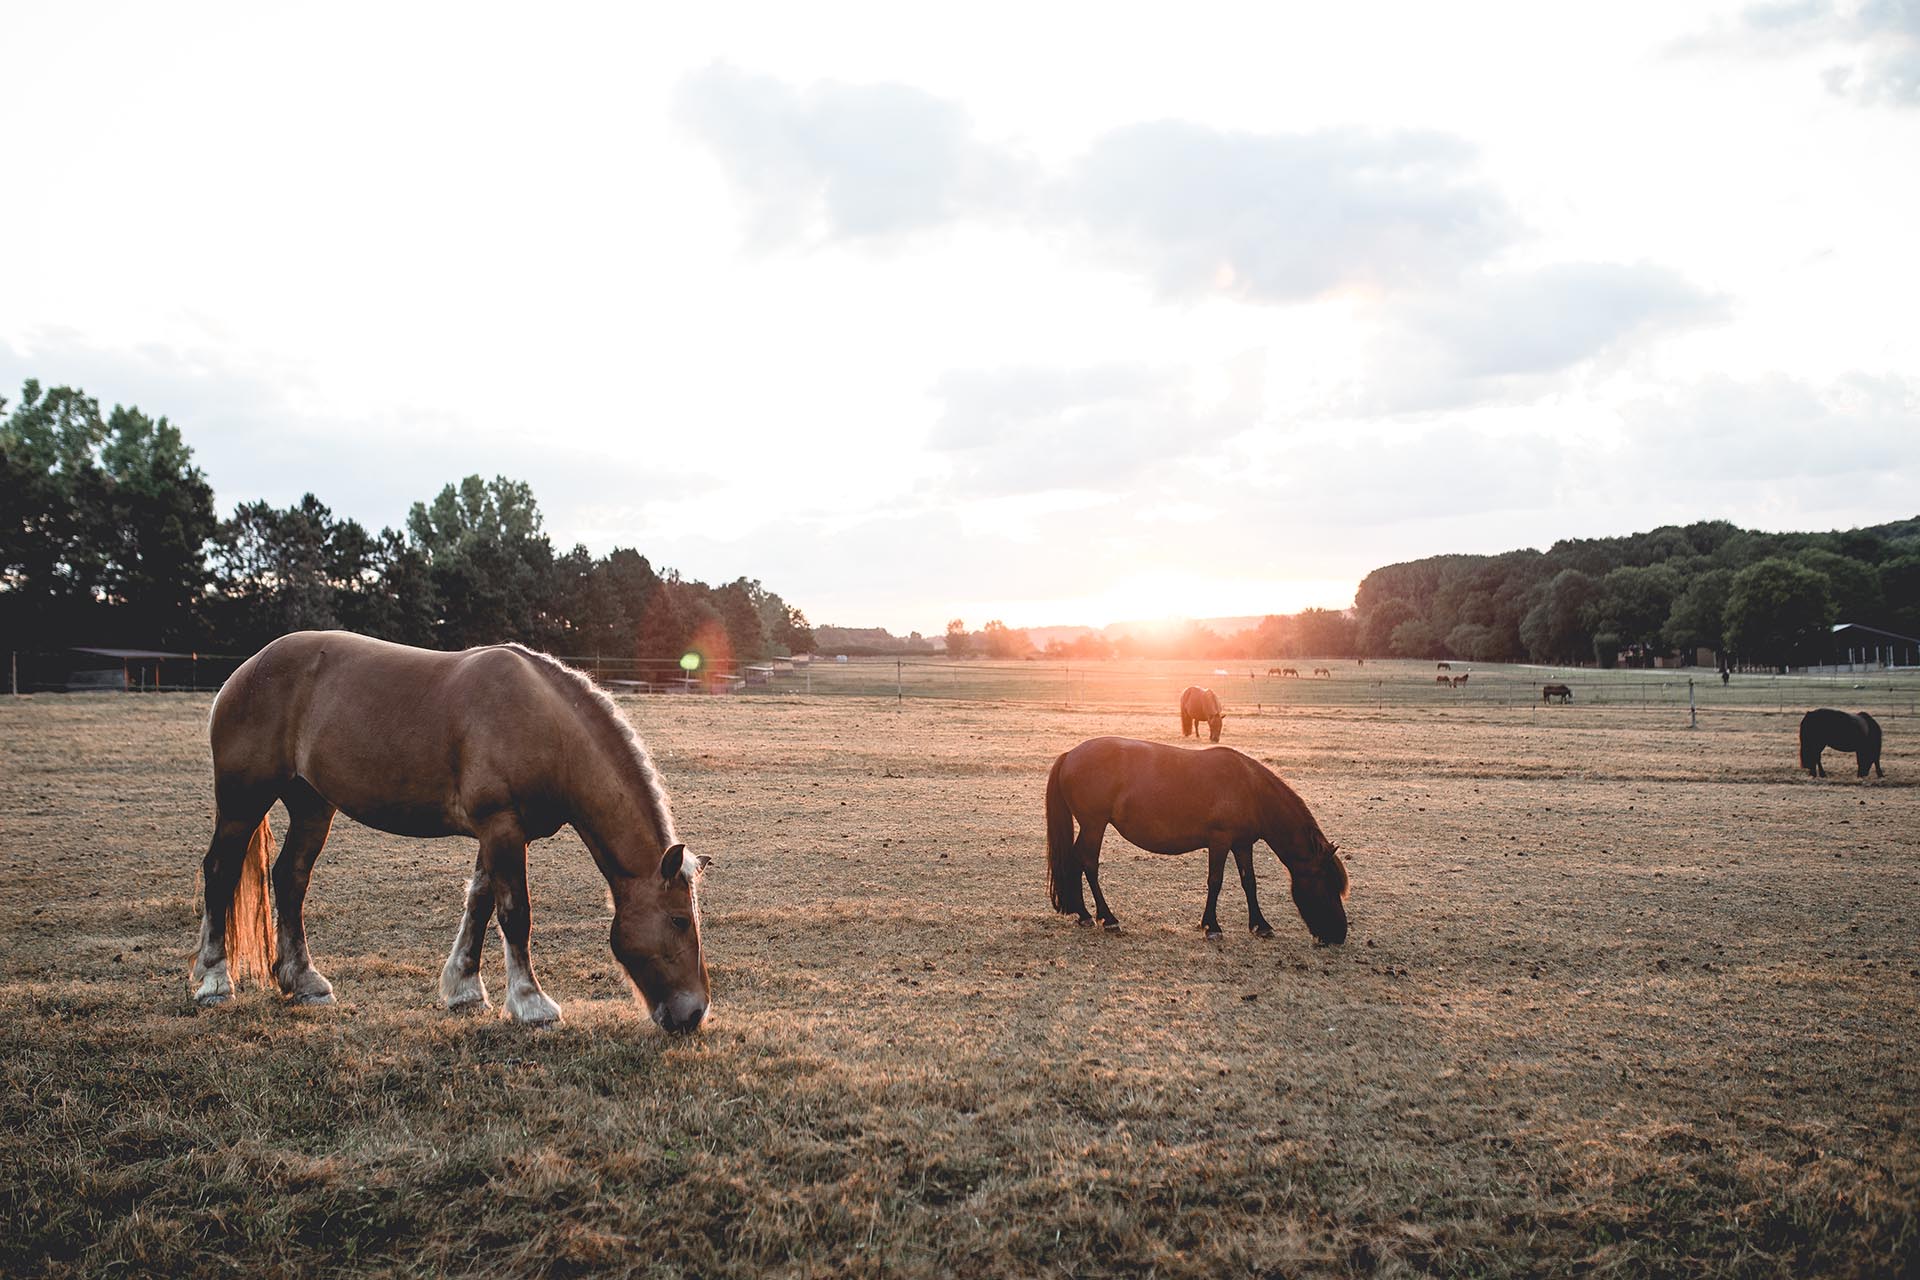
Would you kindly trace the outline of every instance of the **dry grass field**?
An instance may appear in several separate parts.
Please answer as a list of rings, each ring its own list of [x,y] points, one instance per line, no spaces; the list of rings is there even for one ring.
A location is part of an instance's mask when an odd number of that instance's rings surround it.
[[[1824,783],[1795,773],[1797,707],[1703,717],[1615,707],[1475,703],[1309,707],[1229,718],[1225,741],[1275,766],[1351,859],[1353,936],[1344,948],[1315,948],[1288,904],[1284,869],[1262,848],[1259,870],[1277,937],[1252,939],[1232,875],[1222,897],[1223,943],[1201,938],[1205,857],[1152,858],[1110,835],[1103,879],[1124,931],[1082,931],[1047,909],[1040,798],[1052,756],[1098,733],[1178,739],[1174,712],[1037,703],[773,697],[627,700],[669,782],[683,838],[716,860],[704,890],[715,1016],[700,1036],[670,1040],[645,1023],[607,954],[604,888],[570,832],[533,850],[534,956],[567,1021],[546,1033],[438,1009],[434,994],[472,852],[464,842],[404,841],[341,821],[314,877],[309,930],[339,1006],[290,1009],[257,988],[210,1012],[185,998],[209,808],[205,694],[0,700],[0,1273],[779,1275],[1913,1274],[1920,1233],[1920,721],[1887,719],[1886,779],[1860,785],[1842,759]],[[486,954],[489,987],[504,990],[497,938]]]

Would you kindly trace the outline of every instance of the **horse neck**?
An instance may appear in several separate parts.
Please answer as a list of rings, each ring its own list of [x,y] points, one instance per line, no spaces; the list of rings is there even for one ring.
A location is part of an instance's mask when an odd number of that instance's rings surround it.
[[[1326,845],[1324,836],[1305,804],[1275,775],[1270,774],[1267,786],[1262,789],[1260,815],[1263,837],[1276,852],[1295,852],[1318,857]],[[1303,830],[1309,838],[1300,839]]]
[[[598,735],[591,750],[580,750],[570,763],[565,798],[571,823],[604,856],[629,875],[644,872],[675,839],[672,817],[651,765],[621,733],[617,742],[608,742],[605,735]]]

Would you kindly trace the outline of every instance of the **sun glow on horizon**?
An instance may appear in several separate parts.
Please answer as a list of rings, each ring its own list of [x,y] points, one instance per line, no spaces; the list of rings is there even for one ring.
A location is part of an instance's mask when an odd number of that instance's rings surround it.
[[[1282,579],[1252,580],[1209,577],[1199,573],[1160,570],[1132,575],[1093,593],[1038,600],[980,602],[958,612],[972,630],[995,618],[1014,628],[1085,626],[1097,629],[1120,623],[1173,625],[1189,619],[1294,614],[1308,608],[1346,609],[1352,604],[1356,583],[1343,579]]]

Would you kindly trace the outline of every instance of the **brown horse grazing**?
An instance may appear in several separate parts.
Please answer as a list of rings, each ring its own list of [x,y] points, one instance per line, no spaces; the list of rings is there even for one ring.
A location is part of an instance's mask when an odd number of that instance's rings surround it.
[[[1542,686],[1541,694],[1543,703],[1547,703],[1557,698],[1563,704],[1572,701],[1573,693],[1571,687],[1563,683],[1550,683]]]
[[[1290,871],[1293,898],[1307,928],[1324,944],[1343,943],[1349,928],[1344,906],[1350,884],[1345,866],[1301,800],[1272,770],[1227,746],[1191,752],[1173,746],[1115,737],[1087,740],[1058,758],[1047,780],[1046,807],[1050,899],[1055,910],[1091,925],[1082,889],[1082,877],[1091,888],[1099,919],[1109,931],[1120,927],[1101,891],[1098,874],[1101,844],[1110,823],[1128,841],[1151,852],[1172,855],[1203,847],[1209,851],[1208,894],[1202,925],[1210,939],[1221,936],[1217,907],[1228,851],[1234,855],[1247,901],[1251,932],[1265,938],[1273,933],[1258,906],[1253,861],[1254,843],[1264,839]]]
[[[1205,722],[1209,727],[1210,741],[1216,743],[1220,740],[1223,721],[1223,713],[1218,697],[1209,689],[1189,685],[1181,694],[1180,708],[1183,737],[1196,736],[1198,723]]]
[[[1822,753],[1828,748],[1856,754],[1857,778],[1867,778],[1870,769],[1883,778],[1884,772],[1880,764],[1882,733],[1877,721],[1866,712],[1852,714],[1827,707],[1808,712],[1802,719],[1799,729],[1800,765],[1813,777],[1827,776],[1821,761]]]
[[[646,750],[609,698],[555,659],[514,644],[436,653],[338,631],[283,635],[240,666],[216,696],[210,720],[217,817],[204,867],[205,911],[192,976],[201,1004],[219,1003],[234,991],[229,971],[271,976],[296,1002],[331,1002],[332,986],[311,964],[302,913],[310,875],[337,812],[399,836],[475,836],[480,848],[459,928],[440,981],[441,996],[449,1009],[488,1003],[479,967],[488,915],[496,915],[506,954],[508,1012],[519,1023],[552,1024],[561,1010],[539,987],[530,962],[526,846],[570,823],[583,840],[612,891],[611,950],[658,1025],[670,1031],[692,1031],[708,1012],[709,983],[700,940],[697,879],[708,859],[694,859],[677,840],[667,800]],[[268,903],[269,808],[284,800],[292,823],[271,873],[273,903]]]

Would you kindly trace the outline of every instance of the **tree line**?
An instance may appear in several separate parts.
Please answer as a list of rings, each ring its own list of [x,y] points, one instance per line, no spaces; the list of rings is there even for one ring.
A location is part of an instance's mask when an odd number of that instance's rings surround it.
[[[562,655],[634,660],[698,652],[741,659],[814,651],[812,632],[803,612],[744,576],[716,588],[655,567],[639,551],[620,547],[598,558],[581,545],[558,551],[545,531],[534,493],[525,482],[469,476],[410,508],[403,529],[370,530],[309,494],[283,510],[263,501],[240,503],[226,519],[216,513],[211,487],[176,425],[120,405],[107,414],[83,391],[27,381],[15,406],[0,398],[0,633],[8,648],[45,650],[77,645],[169,648],[243,654],[290,630],[339,627],[410,644],[449,649],[513,639]]]
[[[1857,623],[1908,636],[1920,635],[1920,517],[1881,525],[1822,533],[1765,533],[1711,520],[1611,538],[1562,540],[1546,551],[1518,550],[1495,555],[1441,555],[1375,569],[1359,585],[1354,608],[1357,651],[1363,655],[1562,663],[1643,664],[1668,653],[1691,659],[1704,649],[1728,665],[1781,666],[1823,659],[1834,623]]]

